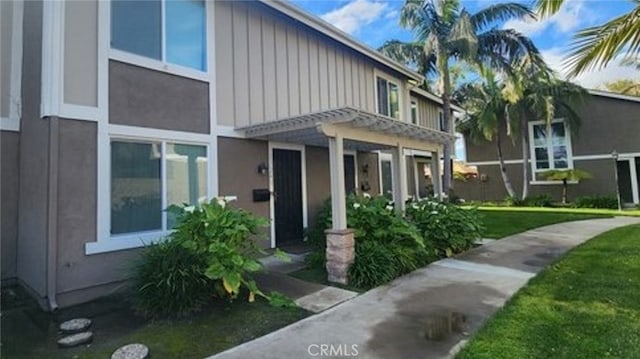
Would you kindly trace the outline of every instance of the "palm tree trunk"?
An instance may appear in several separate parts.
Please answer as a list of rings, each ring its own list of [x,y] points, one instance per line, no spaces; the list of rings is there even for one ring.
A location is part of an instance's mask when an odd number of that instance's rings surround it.
[[[451,131],[451,121],[450,117],[451,113],[451,101],[450,103],[451,89],[449,69],[447,59],[447,55],[445,51],[441,51],[438,57],[438,65],[441,75],[441,91],[442,95],[441,96],[443,103],[443,131],[450,133]],[[451,149],[452,145],[450,142],[443,145],[443,163],[444,161],[443,170],[444,171],[443,178],[443,192],[448,195],[452,187]]]
[[[506,172],[506,168],[502,151],[500,130],[499,129],[496,138],[496,144],[500,170],[501,175],[504,185],[509,197],[514,198],[516,195],[509,178]]]
[[[523,171],[523,181],[522,194],[521,199],[524,200],[528,197],[529,185],[529,156],[530,158],[529,149],[528,126],[528,122],[525,115],[521,119],[520,129],[520,133],[522,148],[523,163],[522,167]]]

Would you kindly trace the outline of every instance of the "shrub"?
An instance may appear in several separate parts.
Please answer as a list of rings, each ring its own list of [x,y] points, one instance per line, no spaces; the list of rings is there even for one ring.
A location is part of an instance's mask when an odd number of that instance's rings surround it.
[[[153,317],[182,316],[198,310],[204,305],[211,296],[212,281],[203,274],[207,266],[205,257],[194,252],[173,241],[165,241],[157,244],[153,244],[144,249],[141,256],[134,265],[134,274],[132,283],[134,292],[133,299],[134,308],[143,315]]]
[[[614,209],[618,209],[618,199],[614,196],[583,196],[581,197],[577,197],[574,203],[574,207],[581,208],[591,208]]]
[[[407,219],[417,227],[427,243],[433,244],[438,255],[442,257],[447,257],[470,248],[476,240],[480,239],[482,234],[483,229],[479,215],[476,209],[466,209],[447,203],[438,202],[433,200],[423,200],[411,203],[407,206],[406,215]]]
[[[255,216],[248,212],[241,209],[234,209],[227,207],[225,202],[213,199],[208,203],[203,204],[199,207],[190,206],[186,207],[173,206],[168,210],[176,216],[177,222],[170,239],[179,243],[183,246],[206,259],[206,268],[203,275],[214,281],[217,294],[222,296],[226,295],[233,299],[239,294],[241,287],[249,289],[249,301],[253,301],[256,294],[267,297],[258,288],[250,274],[261,269],[262,265],[255,258],[263,252],[256,244],[253,238],[259,238],[259,229],[268,224],[266,220]]]
[[[387,282],[401,275],[409,272],[429,262],[435,257],[433,248],[426,245],[417,228],[396,214],[392,204],[383,196],[375,197],[350,195],[347,199],[347,217],[348,227],[353,229],[356,243],[356,253],[355,260],[349,271],[350,284],[360,288],[367,289]],[[310,256],[308,262],[311,266],[324,266],[326,261],[326,241],[324,231],[331,226],[331,211],[330,200],[327,200],[317,216],[314,224],[308,232],[308,238],[314,250]]]
[[[523,201],[522,205],[532,207],[552,207],[553,205],[553,199],[550,195],[546,194],[540,194],[542,195],[528,197]]]

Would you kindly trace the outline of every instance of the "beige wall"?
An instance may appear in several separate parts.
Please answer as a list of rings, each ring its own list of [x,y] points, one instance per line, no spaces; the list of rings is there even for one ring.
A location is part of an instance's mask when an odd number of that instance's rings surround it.
[[[13,19],[13,1],[0,1],[0,50],[2,61],[0,61],[0,117],[8,117],[9,113],[9,103],[11,76],[11,49],[12,41]]]
[[[132,250],[112,252],[87,256],[85,252],[85,242],[96,242],[97,184],[97,125],[93,122],[60,119],[58,131],[58,177],[57,234],[57,292],[62,298],[69,297],[80,291],[123,280],[129,277],[133,260],[138,254],[140,250]],[[107,294],[105,290],[95,291],[95,296]],[[74,301],[67,299],[63,305],[73,304]]]
[[[329,161],[329,153],[328,148],[320,147],[306,146],[306,159],[307,197],[308,219],[308,225],[312,226],[315,220],[316,215],[322,207],[325,200],[331,196],[330,170]]]
[[[20,180],[18,214],[17,275],[27,286],[43,297],[46,290],[46,242],[48,185],[46,171],[48,167],[49,127],[49,121],[39,119],[40,100],[42,33],[42,1],[24,1],[24,18],[25,24],[23,38],[24,43],[23,54],[22,102],[23,106],[20,139],[20,163],[19,174]]]
[[[209,93],[208,84],[200,81],[184,78],[115,61],[109,61],[109,119],[110,123],[154,128],[202,133],[209,133],[210,128],[209,113]]]
[[[268,165],[268,143],[264,141],[238,139],[222,137],[218,137],[218,157],[219,179],[219,195],[224,196],[237,196],[237,201],[232,205],[246,209],[259,216],[269,218],[269,202],[253,202],[252,189],[269,189],[268,175],[259,174],[257,170],[259,164],[263,163]]]
[[[98,1],[93,0],[85,1],[65,1],[64,45],[64,76],[63,80],[64,88],[64,102],[72,104],[97,107],[97,76],[98,28]]]
[[[378,195],[380,190],[378,162],[378,157],[377,153],[369,152],[361,152],[357,154],[358,176],[359,188],[364,184],[368,184],[370,188],[367,192],[372,195]]]
[[[423,97],[414,93],[412,97],[418,100],[418,115],[419,125],[429,128],[439,130],[439,114],[441,106],[433,101]]]
[[[19,164],[19,133],[0,131],[0,197],[2,198],[0,212],[1,213],[0,224],[1,234],[0,232],[1,244],[0,250],[1,258],[1,279],[6,279],[16,277],[17,242],[18,222]]]
[[[306,113],[346,106],[351,106],[375,112],[374,63],[340,44],[320,35],[260,4],[242,2],[217,1],[215,5],[216,46],[217,116],[219,124],[240,127]],[[397,82],[404,88],[402,81]]]

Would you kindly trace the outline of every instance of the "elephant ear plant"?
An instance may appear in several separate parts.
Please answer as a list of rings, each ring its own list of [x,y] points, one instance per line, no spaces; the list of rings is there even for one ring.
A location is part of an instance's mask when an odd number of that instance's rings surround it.
[[[268,220],[255,216],[245,210],[230,208],[225,201],[213,199],[209,202],[198,206],[171,206],[166,210],[176,216],[177,222],[169,239],[178,243],[183,247],[205,258],[205,264],[204,275],[213,281],[215,289],[217,295],[234,299],[240,294],[241,288],[248,289],[248,300],[253,303],[256,295],[263,297],[275,305],[291,305],[290,300],[278,293],[274,292],[269,295],[262,292],[252,278],[252,274],[262,269],[262,265],[256,258],[260,255],[266,254],[257,246],[255,239],[261,237],[260,229],[268,225]],[[284,260],[289,260],[284,253],[277,251],[276,255]]]

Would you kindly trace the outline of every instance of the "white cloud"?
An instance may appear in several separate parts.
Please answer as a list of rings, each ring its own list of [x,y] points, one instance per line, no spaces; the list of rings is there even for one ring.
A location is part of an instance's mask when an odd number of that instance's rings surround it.
[[[382,16],[385,10],[387,10],[388,4],[380,2],[368,0],[354,0],[341,7],[331,11],[321,16],[322,19],[335,26],[345,32],[351,34],[356,33],[362,26],[370,24]]]
[[[584,87],[588,88],[595,89],[601,86],[605,83],[621,79],[635,79],[640,80],[640,73],[633,67],[620,65],[622,55],[608,64],[608,66],[600,70],[595,70],[583,73],[571,80],[579,84]],[[547,64],[559,74],[564,79],[567,72],[563,65],[566,51],[559,47],[555,47],[550,49],[542,50],[541,52]]]
[[[592,17],[584,6],[583,1],[566,1],[557,13],[552,16],[539,21],[533,20],[510,20],[505,23],[503,28],[512,28],[530,37],[541,33],[550,27],[554,27],[558,32],[566,33],[578,28],[578,26],[587,24],[592,21]]]

